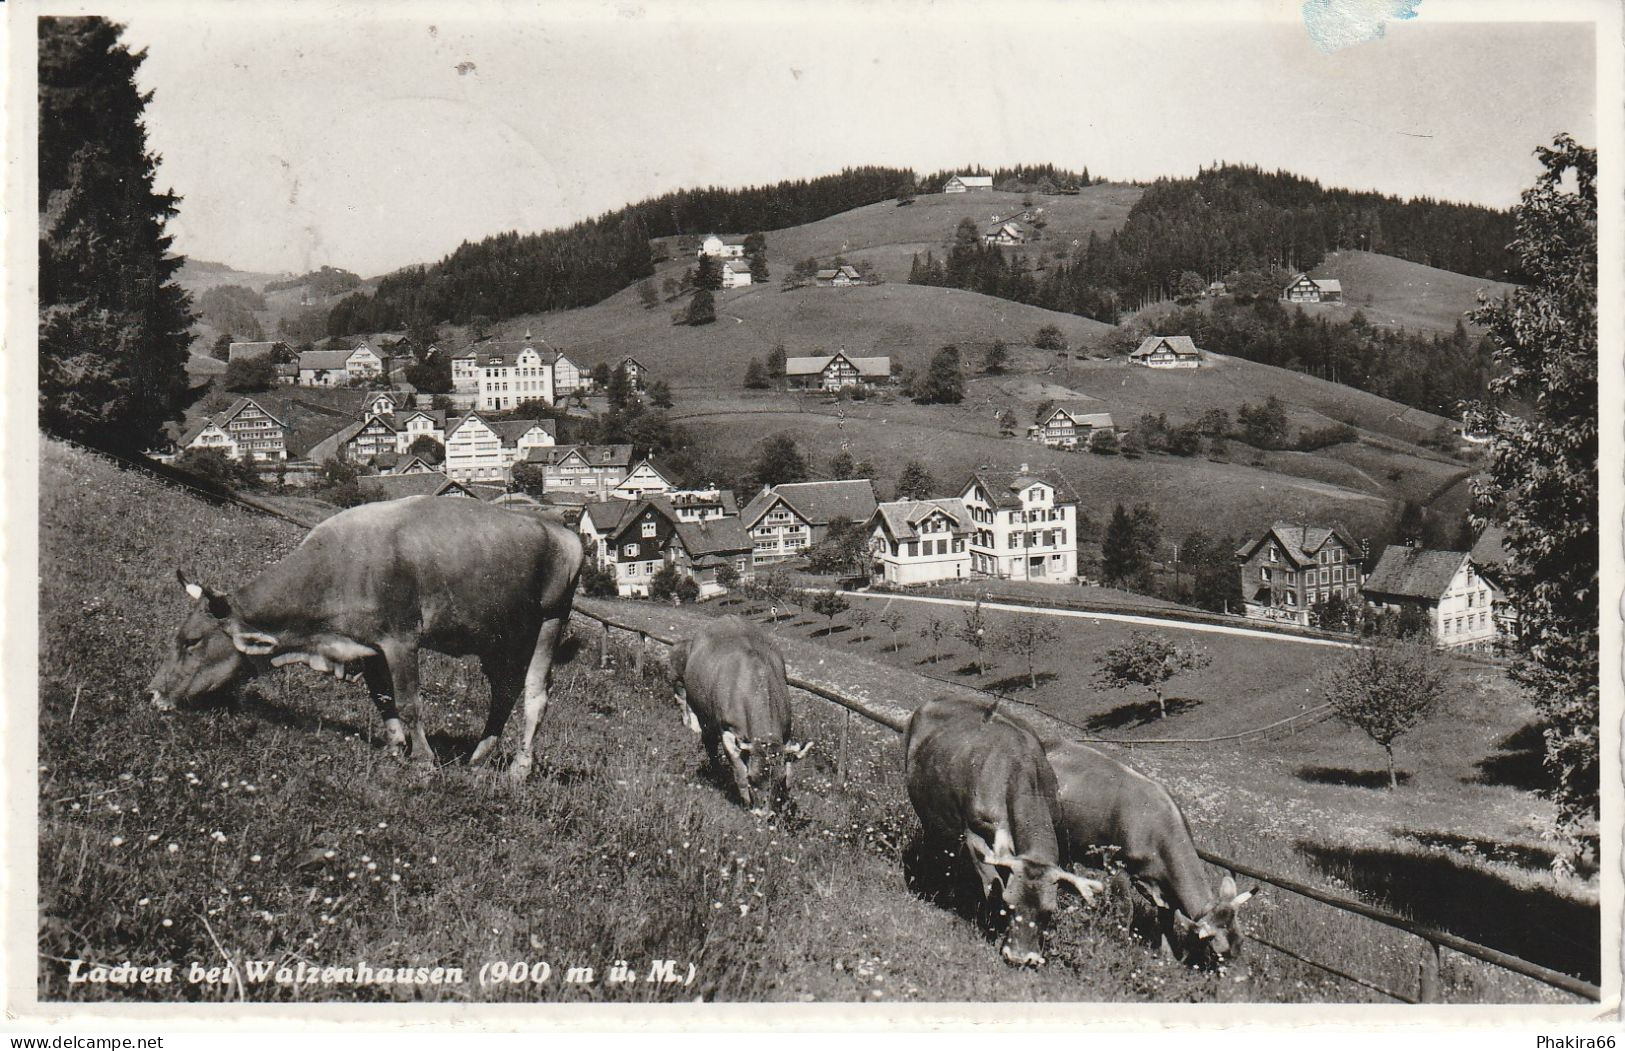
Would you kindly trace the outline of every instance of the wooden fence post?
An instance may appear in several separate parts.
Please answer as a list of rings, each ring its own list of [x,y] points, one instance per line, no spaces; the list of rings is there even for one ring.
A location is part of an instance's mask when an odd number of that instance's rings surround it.
[[[1418,1003],[1442,1003],[1440,971],[1441,965],[1441,947],[1430,941],[1424,943],[1418,966],[1419,975],[1418,990]]]
[[[843,708],[844,714],[840,738],[837,765],[838,782],[843,786],[846,784],[848,776],[849,739],[852,716],[852,711],[848,708]]]
[[[600,622],[602,626],[602,632],[600,638],[600,669],[607,669],[609,666],[609,635],[610,629],[607,622]]]
[[[639,629],[638,636],[638,646],[634,658],[634,671],[637,678],[641,679],[644,671],[645,654],[647,647],[647,634]]]

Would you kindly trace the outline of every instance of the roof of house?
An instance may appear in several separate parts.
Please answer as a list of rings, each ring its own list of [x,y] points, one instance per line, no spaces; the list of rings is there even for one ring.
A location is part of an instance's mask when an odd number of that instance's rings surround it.
[[[1497,567],[1505,563],[1511,556],[1506,546],[1506,528],[1492,523],[1486,527],[1475,543],[1469,554],[1475,564],[1480,567]]]
[[[338,370],[346,368],[347,362],[353,351],[349,350],[313,350],[299,353],[299,369],[304,370]]]
[[[819,375],[838,357],[843,358],[854,366],[861,376],[871,376],[890,377],[890,356],[866,357],[854,357],[843,353],[834,355],[811,357],[788,357],[785,363],[785,372],[786,376],[799,375]]]
[[[816,272],[816,280],[832,280],[838,275],[847,277],[850,281],[862,279],[860,273],[852,265],[843,265],[839,267],[828,269],[821,269]]]
[[[1305,274],[1300,274],[1293,278],[1287,287],[1289,288],[1304,280],[1314,283],[1320,290],[1330,292],[1342,292],[1340,280],[1331,278],[1311,277]]]
[[[955,535],[970,533],[969,512],[959,498],[934,498],[925,501],[901,500],[878,504],[876,513],[894,538],[901,540],[915,539],[918,535],[916,526],[934,513],[943,512],[955,519],[958,524],[952,531]]]
[[[363,419],[352,422],[320,439],[309,448],[308,453],[309,458],[318,462],[333,458],[338,455],[338,450],[362,432],[373,419],[389,424],[381,417],[369,415]]]
[[[382,453],[375,456],[375,461],[380,467],[389,466],[389,473],[399,474],[404,473],[426,473],[423,471],[413,471],[418,467],[425,468],[430,473],[438,470],[437,466],[422,457],[408,453]]]
[[[675,508],[717,506],[725,517],[737,516],[739,511],[735,493],[728,489],[717,489],[702,494],[696,491],[675,491],[659,494]]]
[[[365,492],[380,494],[386,500],[418,495],[436,496],[454,489],[468,492],[467,487],[459,484],[440,472],[408,474],[374,475],[363,476],[357,479],[358,486]]]
[[[644,457],[636,462],[629,473],[629,479],[631,474],[635,474],[639,468],[646,466],[663,479],[668,486],[674,485],[678,475],[669,468],[661,464],[651,457]]]
[[[1086,407],[1091,407],[1098,402],[1071,402],[1056,404],[1048,415],[1041,421],[1043,426],[1049,424],[1057,414],[1064,413],[1076,423],[1093,427],[1113,427],[1114,423],[1111,413],[1085,411]]]
[[[1000,219],[988,224],[987,230],[989,234],[996,235],[1007,229],[1013,230],[1017,234],[1021,233],[1022,229],[1018,222],[1013,219]]]
[[[244,341],[242,342],[231,342],[228,347],[228,361],[250,360],[272,354],[278,346],[286,346],[282,341]]]
[[[616,533],[641,505],[642,501],[619,499],[611,499],[588,503],[583,509],[583,521],[588,520],[588,515],[595,532],[610,534]]]
[[[738,259],[728,259],[723,261],[723,266],[727,269],[733,272],[747,274],[750,272],[750,262]]]
[[[1360,549],[1351,536],[1340,526],[1325,527],[1281,522],[1277,522],[1267,531],[1238,549],[1237,556],[1244,558],[1249,557],[1259,544],[1273,536],[1295,564],[1308,564],[1316,561],[1315,556],[1326,543],[1335,536],[1347,550],[1354,553]]]
[[[678,540],[691,558],[699,560],[702,556],[746,552],[753,550],[753,542],[739,518],[721,518],[700,522],[677,522],[675,527]]]
[[[404,429],[407,422],[417,416],[424,416],[430,418],[436,425],[438,429],[444,429],[447,421],[447,414],[445,410],[437,409],[406,409],[397,411],[398,422],[399,428]]]
[[[1135,357],[1149,356],[1164,344],[1174,353],[1179,356],[1199,356],[1201,352],[1189,336],[1148,336],[1130,356]]]
[[[949,183],[956,179],[965,185],[970,186],[980,186],[991,187],[993,183],[993,178],[989,175],[956,175],[950,178]]]
[[[544,364],[551,364],[557,359],[558,353],[546,345],[545,341],[530,340],[504,341],[489,340],[469,345],[454,355],[454,360],[473,358],[486,363],[496,360],[501,367],[511,367],[516,364],[518,356],[527,349],[536,351]]]
[[[1053,487],[1063,503],[1078,503],[1078,494],[1066,477],[1054,469],[1044,468],[1035,469],[1023,464],[1023,469],[982,468],[976,471],[961,490],[962,494],[979,483],[995,504],[1002,507],[1021,507],[1020,493],[1037,481]]]
[[[557,426],[555,420],[520,419],[516,420],[505,420],[487,423],[499,436],[504,446],[515,447],[519,439],[532,430],[539,427],[550,435],[556,435]]]
[[[226,433],[223,427],[216,423],[213,417],[204,417],[187,429],[177,441],[177,447],[183,449],[190,445],[200,435],[210,427],[216,427],[222,433]]]
[[[748,526],[754,526],[778,499],[782,499],[799,515],[811,524],[822,525],[841,517],[860,523],[866,521],[874,514],[877,504],[872,481],[866,479],[784,484],[765,490],[750,501],[740,518]]]
[[[1468,556],[1468,552],[1417,548],[1400,545],[1389,545],[1384,550],[1375,567],[1363,582],[1365,595],[1380,594],[1439,601]]]
[[[599,467],[631,467],[633,446],[627,444],[611,445],[568,445],[533,447],[528,451],[527,462],[537,464],[556,465],[573,453],[578,453],[589,465]]]

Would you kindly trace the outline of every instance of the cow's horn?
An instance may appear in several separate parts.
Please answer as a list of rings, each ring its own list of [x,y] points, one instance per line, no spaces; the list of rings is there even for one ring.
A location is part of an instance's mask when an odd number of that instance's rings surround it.
[[[1087,903],[1093,903],[1094,895],[1104,890],[1104,884],[1099,881],[1078,876],[1055,865],[1052,870],[1056,880],[1065,882],[1072,886]]]

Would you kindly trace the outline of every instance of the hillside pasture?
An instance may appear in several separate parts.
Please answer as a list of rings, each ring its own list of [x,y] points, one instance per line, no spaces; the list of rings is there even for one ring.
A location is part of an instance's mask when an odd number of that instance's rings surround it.
[[[1312,270],[1313,276],[1339,279],[1345,294],[1341,304],[1302,304],[1308,316],[1346,321],[1357,309],[1373,324],[1416,331],[1450,334],[1459,320],[1466,324],[1464,312],[1473,308],[1480,292],[1493,300],[1516,289],[1516,285],[1463,275],[1378,253],[1353,250],[1329,253],[1322,263]]]

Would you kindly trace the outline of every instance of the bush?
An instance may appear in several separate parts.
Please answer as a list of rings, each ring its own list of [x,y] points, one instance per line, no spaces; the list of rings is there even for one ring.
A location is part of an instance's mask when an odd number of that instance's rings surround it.
[[[252,463],[227,457],[223,450],[215,448],[192,448],[184,451],[174,462],[175,467],[202,480],[230,489],[252,489],[259,487],[260,481],[257,470]]]
[[[697,583],[690,577],[684,576],[678,582],[675,589],[675,596],[680,603],[689,604],[696,602],[700,596],[700,589]]]
[[[1068,349],[1068,342],[1057,326],[1051,324],[1040,327],[1034,338],[1033,346],[1039,349],[1063,352]]]
[[[1090,436],[1088,444],[1088,450],[1093,453],[1105,455],[1116,455],[1119,450],[1119,444],[1115,430],[1108,428],[1094,430]]]
[[[1338,444],[1357,441],[1358,433],[1354,427],[1343,423],[1339,423],[1320,428],[1300,428],[1296,444],[1299,451],[1312,451]]]
[[[224,389],[239,393],[249,393],[271,390],[277,385],[276,366],[270,354],[229,362],[224,375]]]
[[[600,567],[596,561],[589,561],[581,572],[579,585],[583,594],[589,597],[614,598],[618,593],[615,577],[613,570]]]
[[[649,599],[657,601],[668,601],[677,593],[681,578],[674,565],[669,563],[662,566],[651,578],[648,591]]]

